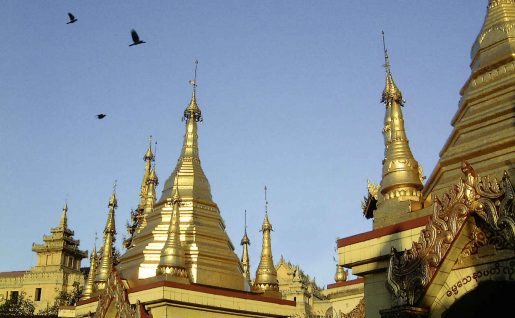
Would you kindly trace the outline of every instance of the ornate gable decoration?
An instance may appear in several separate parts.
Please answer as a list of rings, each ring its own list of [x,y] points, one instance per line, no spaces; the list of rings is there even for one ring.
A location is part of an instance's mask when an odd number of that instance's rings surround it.
[[[341,310],[337,311],[332,307],[332,306],[328,308],[325,314],[324,318],[364,318],[365,316],[365,300],[363,297],[359,302],[351,311],[347,313],[343,313]]]
[[[363,215],[368,219],[372,218],[373,214],[377,207],[378,198],[379,192],[379,185],[374,183],[369,180],[367,182],[367,196],[364,197],[361,204]]]
[[[114,305],[117,313],[116,317],[125,318],[141,318],[139,302],[134,309],[129,302],[125,287],[117,271],[116,270],[112,270],[107,280],[105,289],[100,293],[96,312],[94,317],[99,318],[106,318],[112,304]]]
[[[497,248],[515,248],[515,208],[513,203],[514,189],[507,172],[504,173],[501,183],[494,179],[484,178],[479,178],[474,170],[467,162],[463,162],[462,171],[466,176],[465,180],[462,179],[440,199],[435,197],[434,201],[433,214],[425,228],[421,232],[418,242],[414,242],[411,249],[400,252],[392,248],[388,270],[387,286],[393,297],[393,306],[407,305],[414,306],[421,299],[451,246],[457,238],[459,233],[469,217],[473,216],[482,220],[493,234],[489,241]]]

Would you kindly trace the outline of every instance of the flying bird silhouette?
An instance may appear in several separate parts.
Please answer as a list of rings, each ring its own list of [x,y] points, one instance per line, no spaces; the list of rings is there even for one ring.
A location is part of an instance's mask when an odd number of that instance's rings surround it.
[[[66,23],[69,24],[76,22],[77,20],[73,14],[72,13],[68,13],[69,18],[69,22]]]
[[[100,114],[96,115],[97,119],[102,119],[108,115],[105,114]]]
[[[146,42],[141,40],[139,37],[138,33],[133,29],[131,30],[131,34],[133,42],[133,43],[128,46],[131,46],[141,44]]]

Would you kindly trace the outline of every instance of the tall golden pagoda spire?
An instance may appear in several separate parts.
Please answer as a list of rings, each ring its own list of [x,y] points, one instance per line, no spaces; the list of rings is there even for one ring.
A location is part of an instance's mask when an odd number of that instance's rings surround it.
[[[421,197],[422,181],[421,168],[410,150],[409,143],[404,126],[404,121],[401,108],[404,104],[402,94],[395,83],[390,68],[388,53],[385,45],[383,32],[383,41],[385,57],[386,82],[381,101],[386,107],[383,133],[385,141],[385,157],[383,161],[383,171],[381,185],[381,193],[386,201],[395,198],[401,201],[411,200],[414,201],[419,201]]]
[[[249,285],[249,287],[251,283],[250,270],[250,262],[248,250],[248,246],[250,245],[250,241],[248,237],[247,232],[246,213],[247,215],[246,209],[245,211],[245,220],[244,235],[241,241],[241,245],[243,246],[243,250],[241,258],[241,262],[243,267],[243,275],[245,279]]]
[[[212,200],[209,182],[206,177],[200,164],[198,144],[198,132],[197,123],[203,121],[202,113],[197,103],[196,96],[196,92],[197,82],[196,77],[198,61],[195,61],[195,78],[189,82],[192,86],[192,96],[189,104],[184,111],[183,118],[186,122],[186,131],[184,137],[182,150],[175,169],[172,174],[165,183],[160,202],[163,202],[172,195],[172,190],[175,177],[178,174],[181,187],[181,195],[183,198],[188,197],[208,201]]]
[[[117,204],[116,194],[114,189],[108,204],[109,210],[108,216],[106,224],[104,231],[102,252],[100,258],[100,262],[95,279],[96,290],[104,289],[108,278],[113,267],[113,262],[114,244],[116,232],[115,225],[115,211]]]
[[[278,280],[277,278],[277,274],[273,260],[272,254],[271,239],[270,233],[273,229],[268,217],[268,203],[266,197],[267,188],[265,185],[265,216],[262,227],[263,237],[262,250],[260,262],[256,272],[256,277],[253,286],[253,291],[258,292],[263,292],[271,296],[280,297]]]
[[[159,184],[158,179],[156,172],[155,164],[154,164],[147,179],[147,192],[145,196],[146,200],[141,208],[143,213],[140,219],[137,231],[139,231],[147,225],[147,218],[148,214],[152,212],[156,203],[156,194],[155,187]]]
[[[91,253],[90,258],[90,268],[84,289],[83,293],[81,297],[81,300],[86,300],[90,298],[94,291],[95,285],[94,283],[97,266],[98,258],[96,248],[96,242],[93,249]]]
[[[152,150],[152,136],[149,136],[149,146],[143,158],[145,162],[145,170],[140,190],[140,202],[139,202],[136,210],[131,210],[131,220],[132,222],[127,225],[128,238],[124,240],[123,244],[125,248],[129,249],[133,247],[133,238],[137,231],[138,233],[146,224],[146,213],[150,212],[146,209],[149,193],[152,193],[152,208],[156,197],[155,192],[155,187],[157,184],[157,178],[154,170],[154,180],[150,181],[152,166],[152,162],[155,166],[155,155]],[[149,182],[153,183],[154,189],[149,192]]]
[[[140,193],[140,203],[139,205],[140,209],[143,207],[146,201],[147,189],[149,176],[151,171],[151,167],[152,163],[155,159],[154,153],[152,151],[152,136],[150,136],[149,139],[149,145],[147,150],[143,158],[145,162],[145,170],[141,186]]]
[[[185,254],[180,242],[180,205],[181,201],[179,196],[177,184],[174,188],[174,193],[171,199],[173,206],[173,210],[168,230],[168,235],[167,240],[162,250],[159,265],[156,272],[157,275],[168,274],[173,277],[182,278],[188,278],[188,272],[185,265]]]

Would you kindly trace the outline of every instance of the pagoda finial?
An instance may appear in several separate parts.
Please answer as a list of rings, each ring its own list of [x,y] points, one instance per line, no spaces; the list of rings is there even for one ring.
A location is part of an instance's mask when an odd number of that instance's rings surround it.
[[[348,276],[348,272],[343,269],[343,266],[336,264],[336,269],[335,278],[335,282],[342,282],[346,281]]]
[[[383,161],[383,174],[380,189],[382,195],[385,200],[396,198],[400,201],[419,201],[421,197],[422,182],[421,169],[417,161],[415,160],[410,148],[404,125],[404,121],[401,107],[404,103],[401,93],[393,80],[390,67],[388,52],[386,48],[384,37],[384,32],[382,32],[383,40],[383,46],[385,57],[386,83],[381,102],[385,104],[386,110],[383,132],[385,143],[385,157]]]
[[[256,278],[253,285],[253,291],[267,293],[271,296],[276,297],[280,297],[278,280],[277,277],[277,273],[274,265],[272,253],[271,240],[270,232],[272,231],[272,226],[268,218],[268,202],[266,198],[266,185],[265,187],[265,216],[261,231],[263,232],[263,237],[262,250],[260,262],[256,272]]]
[[[269,222],[268,215],[268,208],[267,193],[267,189],[266,184],[264,188],[265,204],[265,217],[264,222],[262,227],[262,231],[269,230],[273,230],[272,227],[271,223]]]
[[[395,83],[391,72],[391,68],[389,60],[388,51],[386,47],[385,40],[384,31],[382,31],[383,49],[384,49],[385,63],[383,66],[386,72],[386,79],[385,88],[383,92],[381,102],[386,104],[390,103],[394,101],[398,103],[402,106],[404,105],[403,97],[401,92],[398,88]]]
[[[247,215],[247,211],[245,209],[245,218],[244,235],[241,241],[241,245],[243,246],[243,250],[241,260],[243,268],[243,275],[245,279],[249,285],[250,287],[250,279],[251,281],[250,272],[250,261],[249,257],[248,246],[250,245],[250,241],[247,234],[247,224],[246,219]]]
[[[67,213],[68,209],[67,200],[66,200],[63,208],[60,220],[59,227],[60,228],[66,229],[67,227]]]
[[[113,186],[113,191],[111,196],[109,202],[108,206],[111,207],[112,205],[115,209],[117,206],[116,190],[117,184],[117,180],[115,180]]]
[[[144,156],[144,161],[154,161],[155,159],[154,155],[152,151],[152,135],[150,135],[149,138],[149,145],[147,150]]]
[[[192,97],[190,103],[184,112],[183,119],[187,120],[188,123],[190,118],[191,118],[196,122],[202,121],[202,118],[201,111],[197,104],[196,99],[196,87],[198,86],[197,81],[197,72],[198,60],[195,60],[195,64],[194,79],[189,81],[189,82],[192,86]]]
[[[116,232],[115,225],[115,210],[117,206],[116,191],[116,180],[112,191],[113,192],[109,201],[109,209],[108,216],[106,224],[104,231],[102,252],[99,266],[97,274],[95,278],[95,283],[97,291],[98,290],[104,289],[108,278],[110,274],[113,267],[113,263],[114,245]]]

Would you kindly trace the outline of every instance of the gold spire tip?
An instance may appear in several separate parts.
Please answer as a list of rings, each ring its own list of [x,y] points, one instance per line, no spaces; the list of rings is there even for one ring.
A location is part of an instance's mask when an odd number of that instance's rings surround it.
[[[110,199],[109,202],[108,206],[111,207],[111,206],[115,208],[117,207],[116,189],[117,187],[117,180],[115,180],[113,186],[113,191]]]
[[[184,114],[182,120],[186,120],[188,121],[191,117],[195,122],[199,122],[203,121],[201,111],[197,104],[196,99],[196,95],[197,79],[197,72],[198,60],[195,60],[195,64],[194,79],[189,81],[190,85],[191,84],[193,89],[192,96],[190,103],[186,109],[185,108]]]
[[[149,138],[149,145],[147,150],[143,158],[144,161],[150,160],[148,161],[154,161],[155,159],[155,148],[154,150],[154,154],[152,151],[152,135],[150,135]]]

